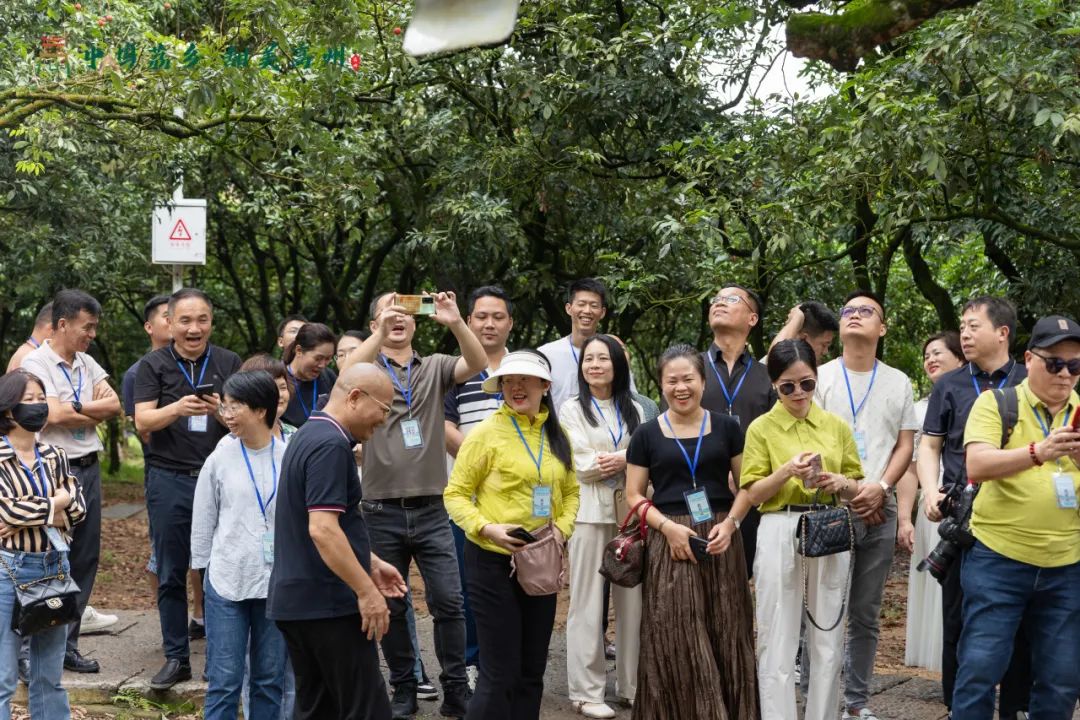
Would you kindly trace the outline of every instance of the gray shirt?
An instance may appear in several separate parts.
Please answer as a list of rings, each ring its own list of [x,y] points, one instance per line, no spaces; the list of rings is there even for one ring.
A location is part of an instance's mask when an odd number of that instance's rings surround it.
[[[264,556],[264,536],[273,537],[276,502],[274,467],[280,473],[286,444],[276,440],[261,450],[245,449],[265,510],[264,518],[238,437],[224,437],[202,467],[194,494],[191,537],[191,567],[197,569],[208,568],[209,579],[216,593],[230,602],[266,598],[272,565]]]

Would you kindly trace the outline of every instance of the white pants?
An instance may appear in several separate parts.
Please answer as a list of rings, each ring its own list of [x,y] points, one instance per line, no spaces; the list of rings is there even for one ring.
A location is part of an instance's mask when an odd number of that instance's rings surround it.
[[[604,546],[618,533],[617,525],[578,522],[569,543],[570,575],[570,601],[567,622],[567,666],[569,699],[573,702],[603,703],[605,699],[607,661],[604,654],[603,601],[603,578],[599,573]],[[611,584],[616,620],[616,686],[619,697],[633,699],[636,693],[641,615],[641,587],[625,588]]]
[[[758,532],[755,566],[758,673],[762,720],[796,720],[794,662],[799,643],[800,621],[803,614],[803,588],[802,563],[806,564],[809,592],[807,604],[818,625],[828,628],[835,622],[842,606],[850,558],[850,552],[817,558],[804,558],[796,552],[795,533],[800,513],[778,511],[763,513]],[[840,677],[843,661],[845,622],[842,618],[833,630],[826,632],[807,622],[807,648],[810,658],[809,688],[806,700],[805,720],[835,720],[839,714]]]

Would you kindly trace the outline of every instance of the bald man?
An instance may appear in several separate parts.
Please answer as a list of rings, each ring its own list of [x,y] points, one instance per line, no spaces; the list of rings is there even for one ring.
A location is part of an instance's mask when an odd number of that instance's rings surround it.
[[[356,442],[368,440],[389,414],[394,389],[387,375],[371,363],[356,363],[340,374],[322,411],[313,412],[308,422],[291,437],[282,462],[274,537],[275,562],[270,581],[266,616],[275,621],[285,637],[296,678],[295,719],[389,720],[392,712],[380,669],[376,643],[386,633],[390,619],[386,597],[402,598],[407,588],[399,572],[371,552],[367,526],[360,508],[361,486],[352,450]]]

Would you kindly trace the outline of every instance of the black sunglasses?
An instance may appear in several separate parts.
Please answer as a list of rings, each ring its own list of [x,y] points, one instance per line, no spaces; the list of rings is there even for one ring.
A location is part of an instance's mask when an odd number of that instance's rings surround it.
[[[1075,358],[1070,360],[1066,360],[1056,357],[1047,357],[1033,351],[1031,351],[1033,355],[1042,359],[1045,365],[1047,372],[1054,375],[1059,374],[1063,369],[1067,368],[1070,376],[1080,376],[1080,358]]]
[[[779,383],[776,387],[778,391],[783,395],[788,396],[794,393],[796,388],[796,383],[791,381]],[[812,378],[807,378],[798,382],[798,387],[805,392],[813,392],[816,387],[816,380]]]

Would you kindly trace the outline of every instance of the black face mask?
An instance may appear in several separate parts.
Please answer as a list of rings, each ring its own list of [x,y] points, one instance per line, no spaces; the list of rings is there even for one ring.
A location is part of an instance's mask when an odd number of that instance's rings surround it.
[[[12,409],[12,416],[16,423],[24,429],[31,432],[37,432],[43,429],[47,423],[49,410],[47,403],[21,403],[16,405]]]

